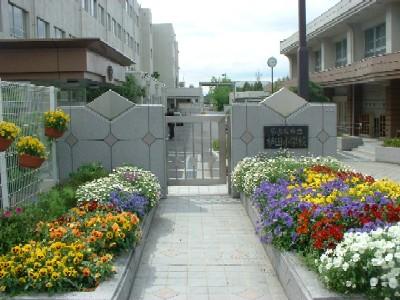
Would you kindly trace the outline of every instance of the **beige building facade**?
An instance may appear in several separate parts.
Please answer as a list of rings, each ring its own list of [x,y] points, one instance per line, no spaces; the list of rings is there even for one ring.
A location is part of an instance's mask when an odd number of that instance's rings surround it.
[[[324,89],[326,95],[338,105],[338,132],[343,133],[376,137],[400,136],[400,2],[391,0],[343,0],[307,25],[307,35],[309,50],[309,63],[311,80],[320,84]],[[296,85],[298,69],[297,59],[298,33],[296,33],[281,42],[281,53],[288,57],[290,64],[290,85]]]
[[[19,39],[41,39],[39,40],[97,38],[133,62],[130,66],[126,67],[127,72],[139,73],[153,81],[150,86],[172,85],[169,75],[157,80],[153,77],[149,77],[156,71],[161,74],[168,74],[163,70],[178,70],[178,56],[177,44],[172,24],[167,25],[169,32],[173,32],[173,40],[169,34],[166,39],[162,33],[154,35],[151,10],[147,8],[142,8],[136,0],[0,0],[0,40]],[[149,88],[150,98],[159,96],[159,89]],[[161,45],[157,52],[157,57],[155,57],[153,44]],[[179,77],[178,72],[173,71],[172,75],[177,81]]]
[[[176,39],[176,35],[172,24],[168,23],[164,24],[153,24],[152,30],[153,38],[154,71],[160,73],[160,81],[166,84],[167,88],[177,88],[179,84],[179,56],[178,43]]]

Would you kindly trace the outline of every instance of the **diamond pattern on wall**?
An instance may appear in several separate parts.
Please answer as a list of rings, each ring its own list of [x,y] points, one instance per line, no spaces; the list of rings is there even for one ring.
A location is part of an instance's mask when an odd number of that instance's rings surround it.
[[[285,118],[289,117],[292,114],[296,112],[308,103],[306,100],[300,97],[286,88],[282,88],[282,89],[272,95],[261,102],[262,104],[276,112]]]
[[[78,139],[71,133],[65,140],[66,143],[71,147],[73,147],[78,141]]]
[[[109,90],[97,98],[92,102],[86,105],[95,112],[101,115],[109,120],[112,120],[121,114],[129,109],[135,105],[132,102],[113,91]]]
[[[104,142],[108,144],[109,146],[113,146],[118,140],[111,132],[105,139],[104,137]]]
[[[323,144],[326,143],[326,142],[329,138],[329,134],[325,131],[323,130],[319,133],[318,133],[317,137],[319,141]]]
[[[242,135],[240,138],[245,144],[248,144],[253,141],[254,137],[247,129]]]
[[[148,132],[142,139],[145,144],[150,145],[154,143],[156,139],[154,135],[150,132]]]

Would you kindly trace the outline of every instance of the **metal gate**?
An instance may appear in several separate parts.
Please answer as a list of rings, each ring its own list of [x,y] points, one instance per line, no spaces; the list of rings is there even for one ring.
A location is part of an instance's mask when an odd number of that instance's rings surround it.
[[[193,115],[189,116],[167,116],[166,118],[168,139],[167,144],[167,159],[168,185],[203,185],[222,184],[226,183],[227,172],[226,145],[226,119],[225,115]]]

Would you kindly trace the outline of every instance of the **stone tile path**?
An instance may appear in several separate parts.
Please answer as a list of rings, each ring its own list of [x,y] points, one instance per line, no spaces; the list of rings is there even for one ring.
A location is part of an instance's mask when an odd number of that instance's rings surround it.
[[[144,252],[132,292],[130,300],[274,300],[287,299],[268,259],[240,202],[227,196],[220,195],[182,196],[174,196],[170,194],[169,198],[161,201],[145,246]]]
[[[228,188],[227,183],[223,185],[201,186],[170,186],[168,187],[168,191],[169,195],[181,196],[186,195],[224,195],[228,194]]]

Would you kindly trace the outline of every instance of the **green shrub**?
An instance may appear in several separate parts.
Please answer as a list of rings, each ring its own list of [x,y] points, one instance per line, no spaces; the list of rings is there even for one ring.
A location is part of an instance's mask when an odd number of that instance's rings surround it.
[[[387,147],[393,147],[400,148],[400,138],[394,138],[390,139],[386,139],[384,142],[384,146]]]
[[[217,140],[213,140],[212,143],[212,147],[213,151],[219,151],[220,149],[220,145],[219,140],[215,139]]]
[[[70,174],[69,179],[66,185],[70,186],[76,189],[81,185],[88,182],[99,178],[105,177],[109,174],[108,173],[100,163],[90,163],[79,167],[77,171]]]

